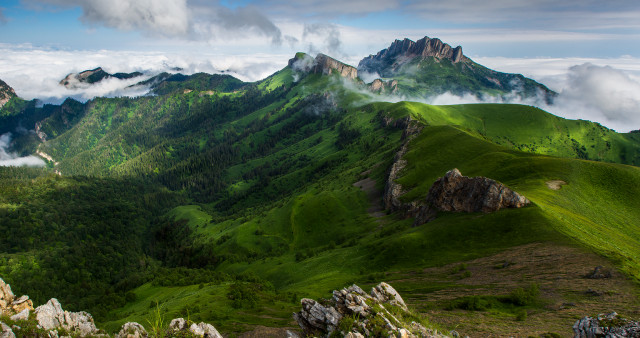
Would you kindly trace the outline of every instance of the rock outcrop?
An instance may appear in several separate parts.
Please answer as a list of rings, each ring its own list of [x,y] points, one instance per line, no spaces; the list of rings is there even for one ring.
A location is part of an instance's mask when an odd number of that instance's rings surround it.
[[[202,322],[197,324],[192,322],[191,326],[184,318],[176,318],[171,321],[169,327],[169,336],[179,335],[182,333],[186,333],[188,332],[196,336],[207,338],[223,338],[213,325],[206,323]]]
[[[111,74],[106,72],[100,67],[94,69],[83,71],[79,73],[70,73],[58,83],[68,89],[84,88],[90,85],[109,78],[115,78],[123,80],[141,76],[144,75],[140,72],[126,73],[119,73]]]
[[[351,79],[355,79],[357,76],[357,70],[355,67],[347,65],[339,61],[324,54],[318,54],[315,59],[315,64],[311,71],[317,74],[329,75],[333,73],[336,73],[343,77]]]
[[[17,96],[13,88],[12,88],[7,84],[4,81],[0,80],[0,108],[1,108],[9,101],[13,98]]]
[[[47,330],[54,330],[58,328],[62,328],[69,332],[81,337],[92,335],[97,335],[100,331],[96,328],[92,315],[84,311],[76,312],[71,312],[63,310],[58,300],[52,297],[46,304],[40,306],[35,309],[36,318],[40,326]]]
[[[443,177],[437,179],[430,189],[426,199],[427,204],[432,206],[442,211],[465,212],[494,212],[504,208],[520,208],[531,202],[523,196],[510,189],[501,183],[489,178],[483,177],[470,177],[462,176],[459,170],[454,168],[446,173]]]
[[[443,177],[438,178],[431,187],[424,204],[415,205],[409,214],[415,217],[414,226],[420,225],[435,219],[438,211],[461,212],[494,212],[504,208],[519,208],[527,205],[531,202],[525,197],[510,189],[501,183],[486,177],[463,177],[459,170],[454,168],[446,173]]]
[[[371,55],[361,60],[358,65],[358,70],[373,73],[381,73],[381,71],[391,65],[404,63],[416,57],[424,58],[431,57],[439,59],[447,59],[454,63],[465,62],[469,60],[462,52],[462,47],[458,46],[454,48],[447,44],[436,38],[432,39],[426,36],[415,42],[409,39],[400,40],[396,40],[387,48],[382,50],[375,55]]]
[[[5,283],[1,277],[0,280],[0,315],[13,316],[22,313],[26,310],[27,316],[29,312],[34,310],[32,301],[30,300],[28,296],[24,295],[20,297],[16,297],[13,293],[11,289],[10,285]]]
[[[383,118],[383,123],[385,127],[392,127],[404,129],[402,135],[403,144],[394,157],[394,161],[388,173],[383,196],[383,200],[385,208],[392,211],[399,211],[406,212],[413,208],[411,205],[402,203],[399,199],[405,192],[402,186],[394,181],[399,177],[401,171],[405,168],[407,162],[403,158],[408,150],[409,141],[421,131],[423,127],[419,122],[414,120],[409,116],[401,119],[394,119],[390,117]]]
[[[600,314],[596,317],[589,317],[587,316],[579,320],[573,325],[574,337],[581,338],[610,337],[640,337],[640,322],[622,318],[615,312],[608,314]]]
[[[334,73],[346,78],[353,79],[357,78],[358,72],[355,67],[345,64],[333,58],[321,53],[316,56],[315,59],[304,53],[298,53],[295,57],[289,60],[288,65],[297,73],[310,73],[326,75],[334,74]]]
[[[0,322],[0,338],[15,338],[16,336],[12,330],[9,326],[2,322]]]
[[[120,332],[115,335],[115,338],[148,338],[148,333],[142,325],[136,322],[128,322],[122,325]]]
[[[365,293],[362,289],[355,284],[341,290],[335,290],[331,299],[322,304],[314,300],[306,298],[301,300],[302,309],[299,313],[294,313],[293,317],[306,334],[311,335],[328,336],[340,329],[348,331],[339,331],[343,337],[391,336],[408,337],[446,337],[435,330],[429,329],[418,323],[414,322],[408,323],[403,320],[402,314],[408,314],[408,309],[402,298],[392,286],[384,282],[373,288],[370,294]],[[391,307],[396,307],[398,311],[390,312]],[[349,321],[341,324],[341,320],[349,318]]]
[[[398,87],[398,81],[396,80],[383,81],[380,79],[376,79],[369,85],[369,89],[373,92],[378,93],[394,93],[397,91]]]

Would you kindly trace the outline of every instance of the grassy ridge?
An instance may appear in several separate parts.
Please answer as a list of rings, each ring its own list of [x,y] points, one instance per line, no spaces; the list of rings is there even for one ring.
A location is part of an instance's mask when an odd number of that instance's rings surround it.
[[[640,141],[631,134],[619,134],[596,123],[582,120],[569,120],[552,115],[535,107],[509,104],[476,104],[436,106],[413,102],[401,102],[396,104],[384,103],[374,103],[375,109],[387,111],[396,116],[408,114],[428,125],[454,125],[487,139],[496,144],[528,152],[557,156],[640,165]]]

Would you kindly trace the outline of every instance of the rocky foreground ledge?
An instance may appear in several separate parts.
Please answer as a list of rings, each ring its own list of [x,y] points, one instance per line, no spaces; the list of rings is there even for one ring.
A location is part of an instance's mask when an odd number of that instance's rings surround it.
[[[382,282],[367,293],[355,284],[341,290],[334,290],[331,298],[318,301],[306,298],[301,299],[302,310],[292,315],[303,331],[304,337],[338,337],[361,338],[367,337],[430,338],[460,337],[456,330],[445,333],[431,327],[429,323],[409,309],[400,294],[389,284]],[[34,309],[32,302],[27,295],[16,297],[9,286],[0,277],[0,338],[33,337],[43,338],[72,337],[111,337],[105,332],[97,328],[91,315],[85,311],[71,312],[63,310],[60,303],[54,298]],[[149,332],[141,324],[133,322],[125,323],[114,337],[120,338],[175,337],[190,337],[223,338],[213,325],[204,322],[196,323],[180,318],[172,320],[167,328],[152,328]],[[574,336],[582,338],[603,337],[640,337],[640,322],[624,318],[614,312],[609,314],[601,314],[595,317],[584,317],[573,324]],[[296,333],[287,330],[287,337],[298,338]]]
[[[5,283],[0,277],[0,338],[31,337],[55,338],[60,337],[111,337],[103,331],[97,328],[91,315],[85,311],[75,312],[65,311],[57,299],[53,298],[46,303],[34,309],[32,301],[26,296],[16,297],[11,290],[10,285]],[[150,334],[141,324],[133,322],[125,323],[114,337],[119,338],[145,338],[150,336],[175,337],[190,337],[223,338],[213,325],[205,323],[194,323],[181,318],[171,320],[169,327],[161,331]]]

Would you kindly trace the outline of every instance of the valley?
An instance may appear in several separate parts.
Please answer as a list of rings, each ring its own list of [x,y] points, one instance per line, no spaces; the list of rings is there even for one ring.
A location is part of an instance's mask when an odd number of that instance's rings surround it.
[[[69,98],[60,105],[41,105],[11,95],[0,111],[0,133],[14,132],[13,151],[21,155],[38,154],[48,161],[44,168],[0,167],[0,276],[19,294],[28,294],[37,306],[56,296],[69,311],[89,311],[104,331],[116,334],[126,321],[149,325],[157,312],[167,319],[182,317],[211,324],[225,336],[284,334],[285,330],[301,331],[291,314],[300,310],[301,298],[319,299],[355,283],[366,290],[385,281],[396,289],[419,318],[447,335],[452,330],[468,336],[570,336],[577,319],[615,311],[629,318],[640,318],[640,138],[638,133],[618,133],[592,121],[562,119],[533,106],[514,104],[471,104],[436,106],[409,100],[450,92],[481,97],[513,95],[552,102],[556,94],[541,84],[517,74],[505,74],[483,67],[442,41],[426,38],[417,41],[401,40],[352,67],[326,55],[296,54],[285,68],[258,82],[244,82],[228,75],[198,73],[189,75],[163,73],[140,82],[151,91],[142,97],[95,98],[83,103]],[[416,223],[410,208],[431,207],[426,199],[434,182],[455,167],[465,176],[496,180],[531,201],[525,206],[489,212],[455,212],[435,208],[428,222]],[[109,74],[97,68],[95,83],[117,75],[135,79],[138,74]],[[364,82],[357,74],[378,73],[378,85]],[[589,277],[597,266],[609,273],[603,277]],[[401,207],[389,207],[390,193]],[[35,132],[16,133],[18,126]]]

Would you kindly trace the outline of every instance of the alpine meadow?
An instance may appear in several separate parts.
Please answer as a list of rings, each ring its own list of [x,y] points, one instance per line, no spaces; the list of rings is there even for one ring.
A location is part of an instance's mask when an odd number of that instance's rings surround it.
[[[0,337],[59,337],[93,337],[103,334],[120,337],[456,337],[460,336],[591,337],[592,328],[606,337],[639,336],[640,326],[640,132],[619,133],[593,121],[561,118],[537,107],[552,105],[561,94],[523,75],[499,72],[479,64],[442,40],[426,37],[417,40],[403,39],[351,66],[328,54],[296,53],[283,68],[263,79],[248,83],[228,74],[165,72],[111,74],[101,68],[70,74],[59,83],[66,88],[87,88],[111,81],[127,81],[128,89],[145,90],[141,96],[96,97],[83,102],[70,97],[58,104],[22,99],[7,83],[0,81],[0,134],[7,138],[1,156],[42,162],[40,166],[0,166]],[[441,95],[469,96],[482,103],[431,105],[429,99]]]

